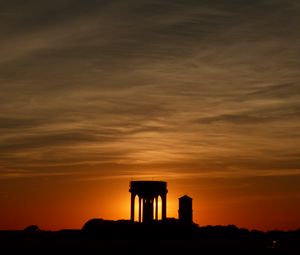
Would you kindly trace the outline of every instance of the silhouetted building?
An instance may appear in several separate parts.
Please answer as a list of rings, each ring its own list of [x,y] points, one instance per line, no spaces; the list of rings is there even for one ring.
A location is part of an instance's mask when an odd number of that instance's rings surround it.
[[[179,221],[186,224],[191,224],[193,223],[192,214],[193,214],[192,207],[192,198],[186,195],[185,195],[179,198],[179,211],[178,209],[179,215]]]
[[[158,201],[159,195],[161,198],[161,209],[162,219],[166,219],[166,206],[167,200],[166,202],[167,190],[167,183],[162,181],[130,181],[130,187],[129,192],[131,192],[131,220],[134,221],[135,215],[135,197],[138,196],[139,200],[139,222],[150,222],[154,220],[154,212],[155,214],[155,219],[158,220]],[[155,202],[155,212],[154,209],[154,200]]]

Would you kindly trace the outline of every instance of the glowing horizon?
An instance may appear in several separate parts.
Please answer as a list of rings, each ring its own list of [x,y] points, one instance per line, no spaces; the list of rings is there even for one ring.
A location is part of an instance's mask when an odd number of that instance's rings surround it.
[[[129,219],[128,183],[132,178],[164,180],[168,182],[168,217],[177,217],[177,197],[187,193],[193,198],[195,222],[201,225],[235,225],[252,229],[300,229],[300,121],[299,117],[300,109],[300,43],[300,6],[297,0],[256,0],[243,3],[238,1],[146,0],[82,1],[35,0],[25,1],[5,1],[0,4],[0,135],[0,229],[24,228],[34,223],[45,229],[78,228],[91,218]]]

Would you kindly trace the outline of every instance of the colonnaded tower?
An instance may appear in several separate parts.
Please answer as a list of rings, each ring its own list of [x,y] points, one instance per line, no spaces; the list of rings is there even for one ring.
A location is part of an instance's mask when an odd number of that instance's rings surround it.
[[[135,199],[138,195],[138,202],[139,222],[150,222],[154,220],[158,220],[158,214],[159,208],[158,200],[161,196],[161,210],[162,220],[166,219],[167,197],[167,183],[163,181],[130,181],[130,187],[129,192],[131,192],[131,221],[134,221],[135,217]],[[155,203],[155,212],[154,209],[154,201]]]

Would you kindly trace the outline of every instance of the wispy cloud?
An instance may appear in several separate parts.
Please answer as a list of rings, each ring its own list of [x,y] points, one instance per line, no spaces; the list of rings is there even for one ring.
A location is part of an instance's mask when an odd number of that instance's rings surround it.
[[[46,170],[45,174],[51,174],[50,166],[61,169],[73,165],[87,166],[97,165],[101,172],[107,164],[130,167],[141,166],[141,171],[146,171],[148,167],[161,165],[182,170],[182,179],[190,167],[196,176],[202,167],[212,169],[208,174],[217,175],[222,167],[224,176],[230,168],[245,169],[246,173],[250,169],[263,173],[275,167],[282,169],[299,169],[299,110],[300,22],[299,17],[300,7],[297,1],[252,1],[244,4],[233,1],[212,1],[208,2],[186,1],[144,1],[137,1],[76,1],[42,1],[29,1],[26,5],[20,1],[1,3],[0,26],[5,32],[0,34],[0,108],[0,154],[2,167]]]

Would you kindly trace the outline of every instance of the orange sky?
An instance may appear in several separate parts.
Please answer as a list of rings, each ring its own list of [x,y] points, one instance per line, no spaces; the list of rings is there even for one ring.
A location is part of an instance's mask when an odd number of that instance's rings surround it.
[[[34,223],[45,229],[80,228],[90,218],[129,219],[129,183],[131,179],[164,180],[169,183],[168,217],[177,217],[177,198],[187,193],[194,199],[194,221],[200,225],[234,224],[241,227],[264,229],[295,229],[300,227],[300,84],[300,6],[297,0],[222,1],[134,0],[99,1],[60,0],[26,1],[17,0],[0,2],[0,229],[21,229]]]
[[[193,198],[194,221],[200,225],[223,225],[234,224],[240,227],[265,230],[276,229],[296,229],[300,223],[299,219],[300,207],[299,203],[293,203],[299,199],[298,180],[293,176],[289,178],[276,177],[272,180],[265,180],[265,177],[254,178],[249,180],[244,178],[227,180],[223,178],[199,177],[181,179],[170,175],[168,179],[168,197],[167,216],[177,218],[178,197],[187,194]],[[21,179],[15,180],[4,186],[13,185],[14,190],[2,195],[0,229],[21,229],[30,224],[36,224],[45,229],[81,228],[86,221],[92,218],[117,219],[129,219],[130,207],[129,179],[127,177],[114,179],[92,179],[84,178],[76,180],[64,176],[56,178],[50,177]],[[279,194],[278,188],[286,191]],[[296,192],[291,195],[291,191]]]

